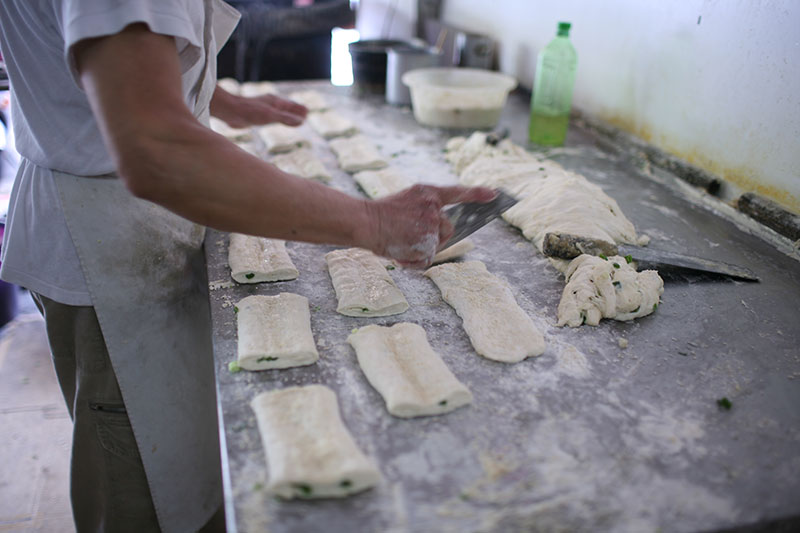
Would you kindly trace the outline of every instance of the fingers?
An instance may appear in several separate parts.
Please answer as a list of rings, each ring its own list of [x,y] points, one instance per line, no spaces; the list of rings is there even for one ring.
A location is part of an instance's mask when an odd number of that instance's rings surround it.
[[[284,98],[274,95],[265,95],[261,97],[262,101],[274,111],[276,116],[285,118],[289,120],[295,121],[299,120],[298,124],[302,122],[306,117],[308,113],[308,109],[304,106],[300,104]],[[282,120],[283,123],[287,123]]]

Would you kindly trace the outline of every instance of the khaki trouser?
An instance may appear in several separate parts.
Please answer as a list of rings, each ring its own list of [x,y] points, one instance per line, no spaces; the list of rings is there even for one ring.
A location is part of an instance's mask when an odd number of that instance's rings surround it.
[[[73,423],[70,487],[73,515],[78,532],[159,532],[159,527],[145,472],[119,387],[93,307],[64,305],[35,293],[31,293],[39,310],[45,318],[47,334],[58,381]],[[220,510],[201,531],[224,531],[224,515]]]

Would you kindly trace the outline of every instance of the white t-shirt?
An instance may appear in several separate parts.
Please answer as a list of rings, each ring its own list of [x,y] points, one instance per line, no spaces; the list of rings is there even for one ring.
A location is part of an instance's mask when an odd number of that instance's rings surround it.
[[[63,214],[52,169],[84,177],[113,173],[114,169],[85,95],[80,87],[71,53],[73,44],[84,39],[115,34],[134,22],[146,23],[152,32],[174,36],[183,75],[183,91],[186,104],[193,109],[204,62],[202,9],[197,9],[198,0],[1,0],[0,5],[0,46],[8,69],[12,94],[12,115],[17,149],[23,159],[11,196],[1,257],[0,278],[42,294],[51,299],[70,305],[91,305],[91,300]]]

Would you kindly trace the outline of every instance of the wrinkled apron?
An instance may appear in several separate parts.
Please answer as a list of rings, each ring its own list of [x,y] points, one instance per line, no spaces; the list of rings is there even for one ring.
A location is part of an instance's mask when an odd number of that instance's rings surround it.
[[[203,250],[204,228],[149,202],[132,197],[118,176],[83,177],[55,172],[65,218],[75,246],[139,448],[161,528],[166,532],[198,530],[222,503],[219,444],[208,291]],[[198,12],[192,15],[203,18],[205,57],[184,74],[184,83],[190,83],[196,96],[195,115],[207,123],[208,107],[216,82],[216,52],[234,28],[238,14],[219,0],[196,2]]]

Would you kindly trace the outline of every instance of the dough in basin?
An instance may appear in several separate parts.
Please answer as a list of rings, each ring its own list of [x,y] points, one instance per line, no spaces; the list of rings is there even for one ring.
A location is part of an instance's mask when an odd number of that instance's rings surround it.
[[[301,387],[292,387],[261,393],[250,402],[255,413],[265,452],[269,474],[267,487],[270,492],[283,498],[321,498],[342,497],[357,493],[377,485],[382,478],[374,463],[364,455],[355,442],[341,419],[336,394],[324,385],[309,385]]]
[[[353,178],[364,192],[372,199],[376,199],[391,195],[401,191],[413,185],[412,180],[391,166],[380,170],[365,170],[354,174]]]
[[[301,91],[296,91],[289,94],[289,99],[293,100],[293,101],[305,106],[310,112],[321,111],[329,108],[329,106],[324,95],[317,91],[311,90],[305,90]]]
[[[303,296],[291,293],[281,293],[274,296],[254,295],[243,298],[236,305],[238,344],[238,363],[241,368],[252,371],[285,368],[308,365],[316,362],[319,358],[310,325],[310,314],[308,300]]]
[[[267,149],[268,153],[273,154],[289,152],[301,148],[309,148],[311,145],[310,141],[304,136],[301,129],[296,127],[292,127],[282,124],[271,124],[259,127],[256,131]]]
[[[404,296],[395,284],[382,261],[372,253],[363,248],[338,249],[328,253],[325,257],[338,301],[337,312],[349,316],[383,316],[399,314],[405,312],[409,306]]]
[[[237,283],[253,283],[283,281],[296,279],[299,273],[288,254],[285,247],[285,241],[232,233],[230,239],[228,259],[232,277]]]
[[[308,122],[314,130],[326,139],[352,135],[358,132],[358,127],[349,119],[344,117],[335,111],[329,110],[328,111],[314,112],[309,114],[307,118]]]
[[[584,324],[596,326],[602,318],[610,318],[621,321],[627,321],[653,313],[657,308],[663,289],[663,281],[656,271],[648,270],[638,272],[622,256],[611,256],[606,259],[584,254],[571,261],[565,273],[566,283],[558,308],[558,326],[578,327]]]
[[[332,178],[321,161],[317,158],[311,150],[307,148],[301,148],[290,152],[276,155],[269,161],[283,171],[293,175],[309,179],[316,179],[325,182],[329,182]]]
[[[507,284],[489,272],[481,261],[467,261],[460,263],[448,263],[430,268],[425,272],[425,276],[431,278],[440,289],[443,299],[454,308],[463,321],[463,326],[477,352],[488,359],[509,363],[515,363],[531,356],[538,356],[544,352],[545,346],[543,337],[527,314],[520,308]]]
[[[383,168],[387,166],[387,162],[382,158],[371,141],[361,134],[350,137],[336,138],[329,142],[330,147],[336,155],[341,168],[350,174],[364,170],[375,170]]]
[[[471,403],[472,397],[470,392],[450,371],[437,353],[430,347],[424,328],[412,323],[399,323],[389,327],[370,325],[359,328],[347,338],[355,350],[360,367],[370,383],[384,398],[387,409],[392,415],[405,418],[441,414]]]

